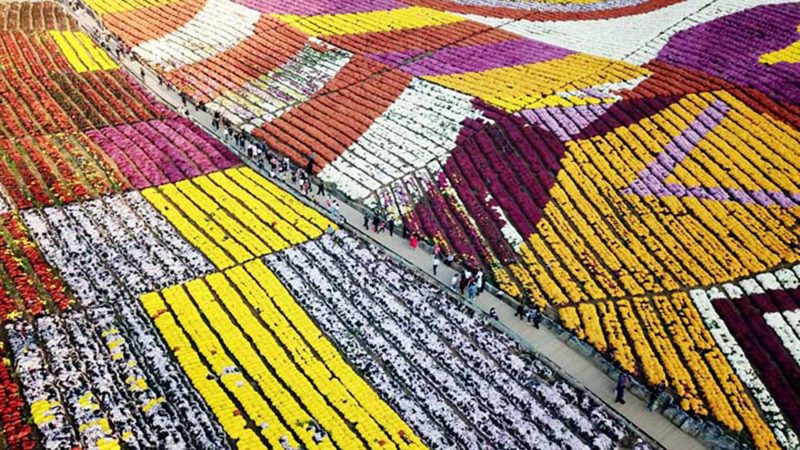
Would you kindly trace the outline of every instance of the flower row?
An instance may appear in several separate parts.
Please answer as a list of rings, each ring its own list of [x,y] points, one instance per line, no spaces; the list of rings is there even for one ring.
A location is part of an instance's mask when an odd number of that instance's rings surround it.
[[[24,211],[24,220],[49,263],[56,267],[74,293],[82,308],[63,317],[44,316],[48,320],[70,327],[71,338],[50,340],[77,343],[73,351],[59,351],[52,354],[65,359],[41,361],[43,367],[53,364],[70,365],[77,361],[99,365],[80,370],[79,376],[86,377],[83,384],[93,392],[94,402],[105,405],[110,433],[116,439],[148,449],[154,437],[173,440],[178,447],[226,448],[223,433],[170,354],[136,300],[138,295],[196,278],[212,271],[213,267],[198,251],[191,247],[137,191],[67,206]],[[54,425],[48,418],[60,406],[51,399],[37,404],[42,407],[32,412],[44,414],[39,429],[44,432]],[[131,436],[119,431],[115,420],[130,416],[138,425]],[[15,350],[16,354],[41,343],[34,333],[26,333],[20,338],[32,341]],[[46,378],[26,385],[43,387],[46,392],[53,392],[53,378]],[[76,436],[82,431],[65,424],[57,436]],[[104,393],[116,390],[128,400],[118,404]],[[90,333],[88,344],[75,334],[79,331]],[[64,404],[59,411],[72,417],[75,412]],[[37,371],[30,376],[44,376],[50,369]],[[29,405],[38,394],[34,391],[27,397]],[[80,356],[72,354],[76,351],[97,353]],[[78,408],[83,407],[80,400],[86,391],[79,391]]]
[[[116,164],[135,188],[140,189],[159,185],[205,174],[222,169],[226,169],[238,163],[238,159],[222,144],[212,139],[184,117],[159,121],[140,122],[87,131],[87,136],[114,160]]]
[[[329,222],[322,216],[250,169],[246,168],[228,170],[143,191],[143,195],[166,217],[189,242],[202,251],[217,268],[224,269],[251,259],[301,243],[321,235]]]
[[[610,448],[629,431],[606,415],[600,406],[590,401],[576,401],[584,395],[559,379],[534,359],[509,353],[513,344],[437,289],[424,283],[378,251],[341,232],[265,257],[267,263],[309,313],[348,355],[353,355],[353,364],[362,369],[371,382],[419,432],[430,448],[449,448],[452,444],[469,447],[540,448]]]
[[[415,449],[420,443],[413,433],[368,387],[344,361],[332,345],[324,338],[267,267],[259,259],[244,265],[156,293],[142,296],[141,301],[168,344],[176,350],[174,354],[194,385],[207,401],[225,430],[239,445],[254,448],[304,445],[310,448],[365,448],[377,445]]]

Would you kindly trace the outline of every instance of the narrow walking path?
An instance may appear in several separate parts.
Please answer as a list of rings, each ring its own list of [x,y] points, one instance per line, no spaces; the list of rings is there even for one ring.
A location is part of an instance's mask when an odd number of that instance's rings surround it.
[[[537,353],[550,360],[577,383],[585,388],[665,448],[671,450],[690,450],[706,448],[700,441],[682,430],[661,414],[647,411],[645,400],[629,394],[624,405],[615,403],[613,389],[615,381],[588,358],[571,347],[546,325],[537,330],[530,324],[514,317],[514,308],[488,291],[484,291],[474,300],[473,305],[486,312],[495,307],[499,318],[498,325]],[[363,216],[361,212],[341,200],[339,211],[348,224],[426,273],[448,286],[455,270],[444,264],[440,265],[437,275],[433,277],[432,254],[422,249],[411,249],[407,240],[398,235],[390,236],[386,233],[375,233],[363,228]],[[129,58],[124,58],[120,62],[123,67],[163,101],[178,110],[183,106],[178,92],[158,82],[158,76],[147,67]],[[189,106],[190,118],[222,142],[221,129],[213,130],[211,124],[211,115]],[[76,15],[81,26],[89,32],[101,30],[95,20],[84,11],[79,11]],[[274,180],[329,215],[329,211],[317,203],[318,198],[314,195],[310,198],[299,195],[295,186],[287,186],[279,180]],[[245,155],[242,150],[228,143],[234,152],[251,167],[258,170],[256,164]],[[146,74],[143,81],[140,75],[142,70]]]

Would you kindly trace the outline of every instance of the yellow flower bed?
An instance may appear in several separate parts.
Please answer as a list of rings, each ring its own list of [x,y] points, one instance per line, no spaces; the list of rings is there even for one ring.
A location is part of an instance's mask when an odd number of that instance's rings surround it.
[[[286,23],[304,33],[311,36],[323,36],[383,32],[448,24],[466,20],[460,16],[428,8],[412,6],[413,7],[368,12],[310,16],[301,16],[285,14],[272,14],[273,17]]]
[[[86,0],[87,6],[91,9],[102,15],[106,14],[123,12],[143,8],[164,5],[176,2],[178,0]]]
[[[425,448],[420,440],[403,421],[346,362],[295,301],[271,271],[258,259],[242,265],[154,293],[143,295],[141,301],[170,346],[192,382],[199,390],[231,437],[240,437],[240,448],[263,448],[265,442],[276,448],[281,448],[280,440],[285,436],[291,445],[297,446],[295,435],[306,448]],[[242,414],[259,426],[260,437],[230,412],[234,397],[243,406]],[[312,431],[305,429],[313,419],[330,435],[320,444],[314,444]]]
[[[275,252],[320,236],[330,221],[248,168],[235,168],[154,188],[145,189],[142,193],[178,230],[187,240],[203,252],[218,269],[225,269],[260,256]]]
[[[571,106],[602,103],[605,99],[585,95],[577,96],[564,94],[595,86],[610,83],[629,81],[647,75],[650,71],[633,65],[584,54],[574,54],[561,58],[529,64],[498,68],[484,71],[421,77],[436,83],[480,98],[509,112],[551,106]]]
[[[77,72],[81,72],[118,69],[119,67],[109,56],[105,50],[97,46],[85,32],[75,31],[63,31],[51,30],[50,35],[56,43],[62,53],[70,64]]]

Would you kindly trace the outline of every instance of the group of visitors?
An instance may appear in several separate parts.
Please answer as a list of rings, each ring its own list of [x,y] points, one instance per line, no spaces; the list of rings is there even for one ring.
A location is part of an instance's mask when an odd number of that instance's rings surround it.
[[[474,300],[476,296],[480,294],[484,288],[484,278],[483,271],[478,269],[472,269],[468,267],[461,272],[456,272],[451,279],[451,288],[458,291],[463,295],[465,295],[470,302]],[[438,259],[434,255],[434,263]],[[434,274],[436,273],[436,269],[434,267]]]
[[[520,303],[516,306],[515,317],[517,317],[521,320],[525,320],[529,323],[532,323],[535,328],[539,329],[542,321],[544,317],[540,309],[536,306],[530,307],[526,307],[524,304]]]

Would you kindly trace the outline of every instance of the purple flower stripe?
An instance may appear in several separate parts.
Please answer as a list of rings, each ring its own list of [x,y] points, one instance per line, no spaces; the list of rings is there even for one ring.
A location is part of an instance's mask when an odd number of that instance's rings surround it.
[[[544,108],[533,110],[524,110],[519,113],[526,119],[532,123],[540,126],[550,131],[555,135],[563,142],[571,140],[579,134],[592,123],[598,120],[606,111],[611,106],[606,104],[599,105],[583,105],[565,108],[563,107],[556,107]]]
[[[536,63],[564,57],[574,52],[568,50],[532,40],[520,38],[497,43],[468,46],[449,46],[410,62],[408,60],[421,54],[420,52],[404,52],[376,55],[372,56],[379,61],[390,64],[401,64],[404,71],[416,76],[431,76],[483,71],[503,67]]]
[[[123,173],[137,189],[142,189],[154,185],[169,183],[169,181],[160,169],[150,160],[148,156],[135,147],[124,150],[120,147],[124,139],[116,137],[116,133],[105,130],[102,131],[98,130],[88,130],[86,134],[112,158]]]
[[[684,130],[664,147],[664,151],[658,154],[655,160],[639,173],[637,179],[633,181],[629,187],[622,190],[622,194],[629,194],[646,195],[647,190],[659,196],[693,197],[703,199],[711,199],[719,201],[734,201],[747,204],[752,203],[757,203],[763,206],[771,206],[777,204],[785,208],[795,207],[800,201],[800,194],[788,194],[778,191],[747,191],[740,189],[716,187],[688,187],[681,184],[665,182],[675,169],[715,126],[721,122],[731,107],[719,100],[713,103],[700,114],[693,125]],[[647,185],[647,189],[642,188]]]

